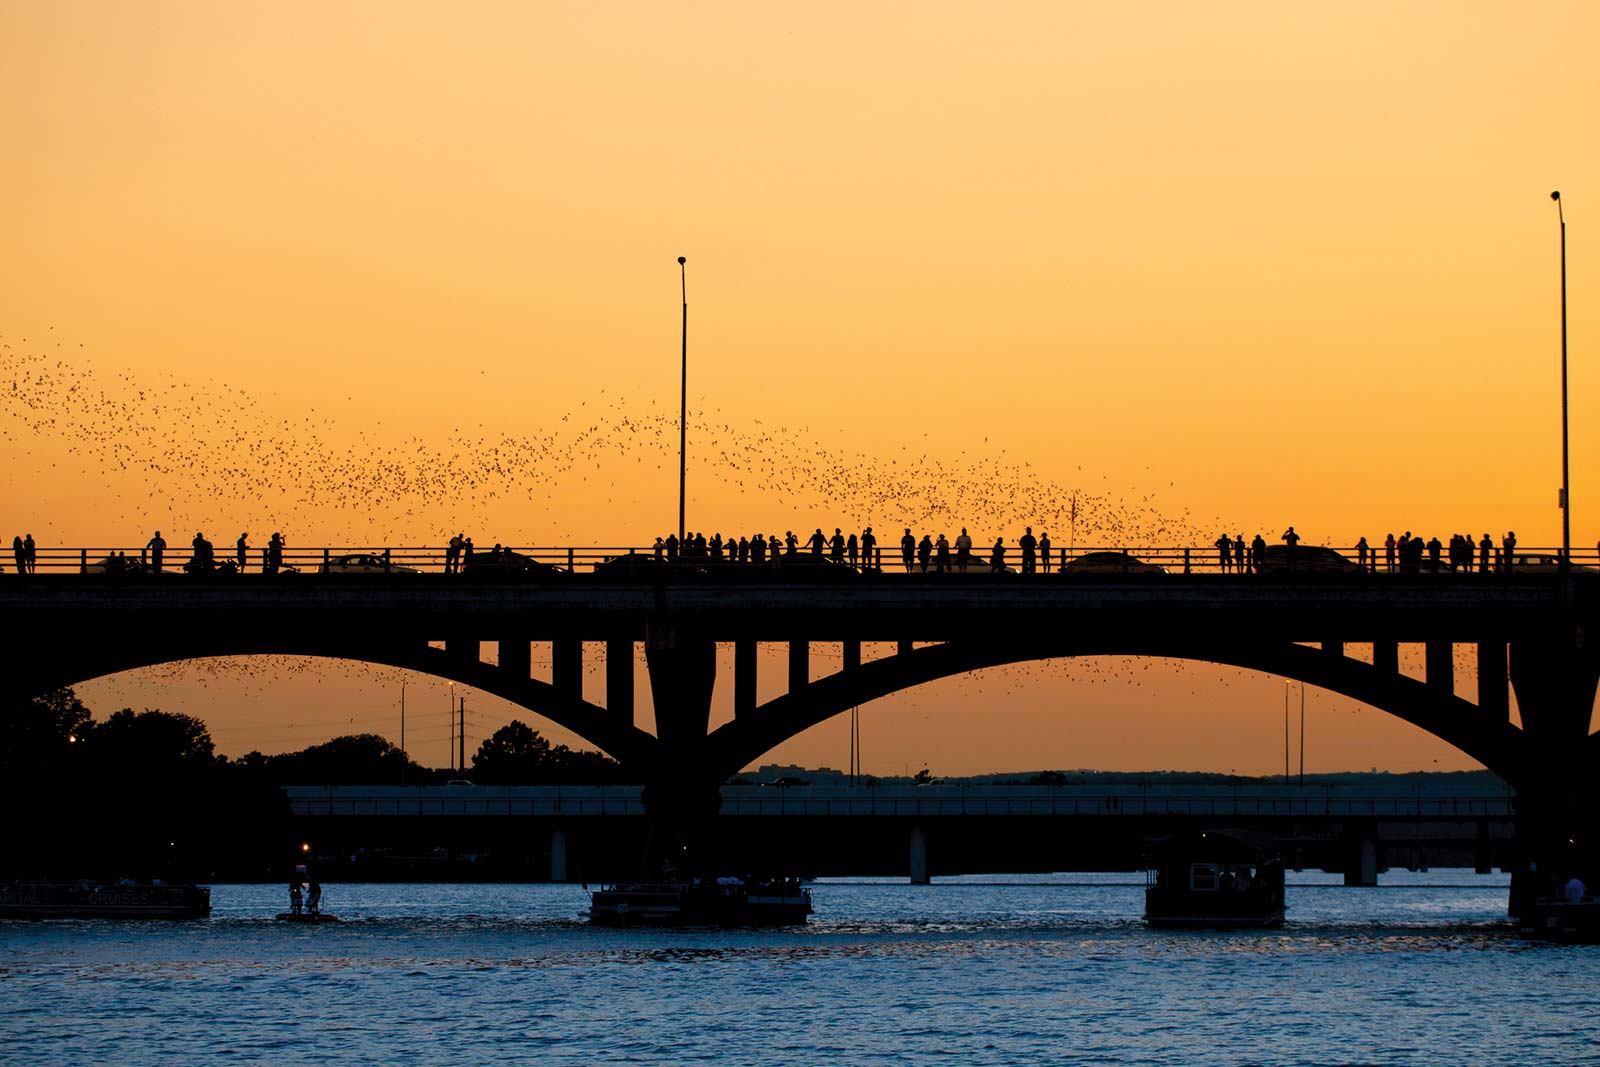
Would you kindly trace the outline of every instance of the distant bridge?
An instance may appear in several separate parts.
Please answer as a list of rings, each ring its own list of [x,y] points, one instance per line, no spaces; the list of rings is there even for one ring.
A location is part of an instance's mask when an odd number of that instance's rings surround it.
[[[1341,872],[1349,885],[1374,885],[1380,871],[1392,866],[1468,866],[1483,871],[1513,863],[1516,816],[1510,796],[1492,793],[1442,795],[1410,788],[1402,780],[1390,789],[1281,784],[1105,786],[928,785],[768,787],[723,786],[716,851],[729,869],[786,869],[838,875],[903,875],[923,883],[934,874],[1138,869],[1158,838],[1184,830],[1220,826],[1251,829],[1275,837],[1291,863]],[[369,856],[367,874],[428,873],[424,867],[384,870],[385,854],[425,852],[447,844],[459,853],[485,848],[498,868],[563,882],[578,872],[601,878],[634,867],[641,852],[645,807],[639,786],[578,787],[307,787],[284,788],[300,831],[333,864],[361,851]],[[363,877],[354,867],[341,875]]]

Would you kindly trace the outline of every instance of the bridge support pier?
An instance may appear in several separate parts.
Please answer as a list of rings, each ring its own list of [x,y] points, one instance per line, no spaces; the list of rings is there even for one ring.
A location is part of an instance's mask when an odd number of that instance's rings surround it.
[[[1376,830],[1373,826],[1359,826],[1347,832],[1344,885],[1348,887],[1375,887],[1378,883],[1379,863]]]
[[[551,833],[549,845],[549,882],[561,883],[569,881],[567,839],[564,829],[556,828]]]
[[[931,882],[928,859],[926,833],[921,824],[913,824],[910,831],[908,850],[909,883],[913,885],[927,885]]]

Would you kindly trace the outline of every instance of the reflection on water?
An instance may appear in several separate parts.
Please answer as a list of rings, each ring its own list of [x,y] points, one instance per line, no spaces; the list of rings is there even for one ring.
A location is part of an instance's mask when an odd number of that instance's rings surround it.
[[[1281,931],[1153,932],[1140,923],[1143,883],[1124,875],[959,879],[919,888],[891,881],[818,882],[814,922],[794,930],[593,930],[581,921],[587,896],[576,886],[329,886],[327,905],[344,923],[290,927],[269,920],[280,907],[278,886],[215,886],[213,920],[193,923],[0,923],[0,1062],[323,1063],[762,1063],[1182,1063],[1437,1063],[1493,1046],[1518,1062],[1574,1063],[1600,1047],[1593,992],[1600,975],[1600,950],[1524,943],[1505,924],[1506,879],[1456,871],[1386,876],[1381,889],[1345,889],[1324,876],[1290,876],[1290,921]]]

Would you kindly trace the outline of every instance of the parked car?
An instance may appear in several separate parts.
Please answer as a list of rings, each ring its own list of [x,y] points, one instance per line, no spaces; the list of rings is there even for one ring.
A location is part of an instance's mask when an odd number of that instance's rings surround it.
[[[415,568],[386,561],[382,556],[371,554],[348,554],[332,557],[319,568],[322,574],[378,574],[391,573],[414,574],[419,572]]]
[[[1560,571],[1562,564],[1561,557],[1557,554],[1513,553],[1513,572],[1544,573],[1554,573]],[[1600,569],[1590,564],[1572,563],[1569,570],[1576,572],[1594,572]]]
[[[1062,572],[1069,574],[1163,574],[1167,571],[1163,566],[1142,561],[1126,552],[1114,551],[1098,551],[1084,554],[1063,565]]]
[[[1320,546],[1296,545],[1294,551],[1292,570],[1297,573],[1361,573],[1362,569],[1358,564],[1331,548]],[[1288,573],[1291,569],[1290,564],[1289,545],[1274,545],[1267,547],[1259,566],[1260,573]]]

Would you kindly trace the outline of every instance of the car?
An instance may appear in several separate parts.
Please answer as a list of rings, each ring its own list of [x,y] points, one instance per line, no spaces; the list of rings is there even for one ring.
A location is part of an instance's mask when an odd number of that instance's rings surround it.
[[[391,573],[412,574],[419,573],[415,568],[393,563],[376,554],[347,554],[332,557],[320,566],[320,574],[382,574]]]
[[[1512,572],[1541,573],[1556,573],[1562,569],[1562,560],[1560,554],[1536,553],[1514,553]],[[1592,565],[1574,563],[1570,565],[1570,570],[1576,572],[1593,572],[1600,569]]]
[[[809,787],[812,782],[795,776],[781,776],[766,784],[773,787],[785,788],[790,787]]]
[[[1060,570],[1065,574],[1164,574],[1167,570],[1162,566],[1142,561],[1124,551],[1097,551],[1084,554],[1064,564]]]
[[[493,580],[547,578],[567,573],[559,567],[537,560],[530,556],[497,545],[488,551],[475,552],[462,558],[462,575],[470,577]]]
[[[1259,573],[1287,573],[1291,571],[1299,573],[1363,573],[1360,565],[1331,548],[1323,546],[1296,545],[1294,549],[1293,566],[1290,566],[1290,550],[1288,545],[1275,545],[1267,547],[1257,566]]]
[[[629,552],[598,561],[592,566],[595,573],[630,574],[653,574],[672,566],[682,566],[678,560],[671,561],[648,554],[637,552]]]

